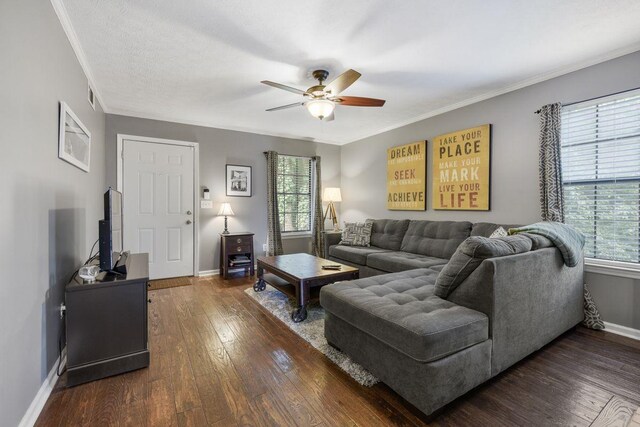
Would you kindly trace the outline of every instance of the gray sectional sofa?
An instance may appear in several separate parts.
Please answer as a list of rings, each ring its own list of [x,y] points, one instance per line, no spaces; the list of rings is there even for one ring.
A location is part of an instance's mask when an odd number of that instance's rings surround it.
[[[369,248],[338,245],[340,235],[329,235],[325,247],[329,259],[361,268],[361,279],[324,286],[320,294],[320,301],[325,310],[325,335],[329,343],[342,350],[423,412],[429,414],[504,370],[583,320],[583,266],[566,267],[559,250],[543,237],[530,235],[504,238],[499,242],[489,239],[475,238],[464,241],[471,236],[489,236],[497,228],[497,224],[441,221],[375,220]]]

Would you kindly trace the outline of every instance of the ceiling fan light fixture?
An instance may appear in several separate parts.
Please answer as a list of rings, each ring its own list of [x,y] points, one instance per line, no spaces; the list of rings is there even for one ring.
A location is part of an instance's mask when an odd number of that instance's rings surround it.
[[[312,116],[321,120],[326,117],[330,116],[333,112],[335,108],[335,103],[329,100],[325,99],[313,99],[315,100],[308,101],[305,105],[307,109]]]

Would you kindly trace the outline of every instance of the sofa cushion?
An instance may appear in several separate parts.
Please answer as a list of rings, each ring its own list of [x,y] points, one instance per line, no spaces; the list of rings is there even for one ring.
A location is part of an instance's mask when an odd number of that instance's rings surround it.
[[[397,251],[392,252],[370,254],[367,258],[367,266],[388,272],[398,272],[418,268],[428,268],[437,265],[443,265],[447,263],[447,259],[438,258],[405,252]]]
[[[452,291],[461,283],[481,264],[484,259],[511,255],[530,251],[532,246],[532,241],[527,236],[521,235],[514,235],[505,237],[491,238],[476,236],[470,237],[461,244],[447,264],[441,271],[436,281],[435,288],[435,295],[446,299]],[[514,237],[521,237],[515,240]]]
[[[366,265],[367,257],[370,254],[389,252],[388,250],[383,249],[371,246],[369,247],[364,247],[340,245],[334,245],[329,248],[329,256],[335,258],[343,259],[356,264]]]
[[[477,223],[474,223],[471,230],[470,236],[475,236],[490,237],[493,232],[500,227],[504,227],[503,228],[508,231],[510,227],[511,228],[518,227],[517,225],[511,225],[497,224],[485,222],[481,222]]]
[[[434,295],[434,283],[438,273],[429,269],[416,269],[409,271],[382,275],[329,285],[322,288],[320,294],[320,303],[328,312],[412,358],[421,362],[428,362],[436,360],[488,339],[488,319],[485,314],[455,304]]]
[[[409,225],[409,220],[398,220],[383,219],[379,220],[373,220],[373,224],[370,242],[371,245],[381,248],[395,251],[400,250],[401,243]]]
[[[402,251],[439,258],[449,259],[464,240],[469,237],[472,225],[470,222],[412,220],[409,225],[401,246]]]

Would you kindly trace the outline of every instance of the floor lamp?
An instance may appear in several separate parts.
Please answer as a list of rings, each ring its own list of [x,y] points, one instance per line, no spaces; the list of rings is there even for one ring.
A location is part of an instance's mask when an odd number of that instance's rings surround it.
[[[333,223],[333,227],[334,231],[339,231],[339,227],[337,215],[335,209],[334,202],[341,202],[341,193],[340,188],[325,188],[323,195],[323,199],[325,202],[329,202],[323,217],[323,220],[326,220],[328,214]]]

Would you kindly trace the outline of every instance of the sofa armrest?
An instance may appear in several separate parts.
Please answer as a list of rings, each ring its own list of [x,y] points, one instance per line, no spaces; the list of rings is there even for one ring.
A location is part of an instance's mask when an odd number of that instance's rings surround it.
[[[465,280],[451,293],[447,299],[457,304],[483,312],[489,317],[489,330],[492,341],[492,376],[497,374],[529,354],[537,350],[578,323],[583,319],[583,297],[584,269],[583,264],[573,267],[565,266],[559,249],[552,247],[509,256],[487,259]]]
[[[324,251],[322,255],[324,258],[328,258],[329,254],[329,248],[334,245],[338,244],[341,240],[342,232],[324,231]]]

